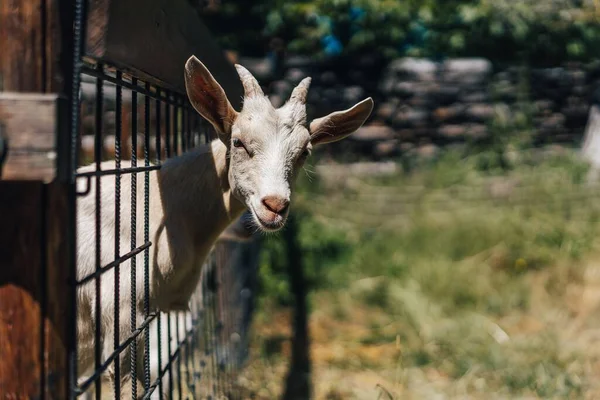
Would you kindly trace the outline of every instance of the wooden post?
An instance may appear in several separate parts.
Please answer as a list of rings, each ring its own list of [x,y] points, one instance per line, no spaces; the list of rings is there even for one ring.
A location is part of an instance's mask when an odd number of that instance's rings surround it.
[[[56,159],[65,156],[61,151],[68,134],[59,99],[61,94],[69,93],[70,83],[67,69],[73,63],[68,43],[72,33],[72,2],[64,0],[9,0],[0,2],[0,119],[3,136],[9,136],[8,154],[0,182],[0,329],[0,399],[69,399],[69,378],[68,357],[74,345],[70,270],[72,249],[69,228],[72,224],[73,211],[69,204],[70,183],[60,179]]]

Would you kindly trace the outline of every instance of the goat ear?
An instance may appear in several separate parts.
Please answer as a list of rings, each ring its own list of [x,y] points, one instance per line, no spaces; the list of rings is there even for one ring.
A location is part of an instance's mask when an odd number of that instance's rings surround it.
[[[228,139],[231,133],[232,126],[238,114],[231,105],[221,85],[217,82],[203,63],[193,55],[187,61],[185,65],[185,84],[187,93],[191,103],[196,110],[207,120],[213,125],[219,135],[223,139]]]
[[[310,124],[311,144],[316,145],[334,142],[345,138],[362,126],[371,113],[374,105],[373,98],[369,97],[346,110],[334,112],[324,117],[313,120]]]

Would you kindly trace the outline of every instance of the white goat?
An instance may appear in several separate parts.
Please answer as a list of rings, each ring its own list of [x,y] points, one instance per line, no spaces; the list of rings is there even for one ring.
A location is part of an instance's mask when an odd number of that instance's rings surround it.
[[[192,56],[185,64],[185,80],[188,97],[196,110],[214,126],[220,139],[163,162],[161,169],[149,172],[149,229],[152,245],[149,249],[149,302],[151,311],[185,311],[200,278],[201,266],[219,235],[247,208],[259,230],[275,231],[283,227],[287,217],[294,178],[303,165],[313,146],[343,139],[360,127],[369,116],[373,107],[373,99],[367,98],[347,110],[335,112],[307,124],[305,103],[311,78],[303,79],[293,91],[288,102],[277,110],[273,107],[250,72],[240,65],[235,65],[245,91],[242,111],[238,112],[232,107],[222,88],[207,69],[196,57]],[[96,206],[96,178],[91,178],[91,192],[78,200],[77,221],[78,238],[77,259],[79,279],[94,273],[98,262],[103,266],[131,250],[130,241],[135,228],[136,247],[144,244],[144,218],[145,172],[121,176],[120,217],[120,242],[116,244],[115,177],[108,175],[101,178],[100,207]],[[131,334],[130,313],[133,298],[130,276],[131,259],[119,265],[119,304],[114,304],[115,279],[116,267],[107,271],[100,278],[100,316],[96,316],[96,279],[91,280],[80,286],[78,293],[78,371],[82,377],[94,370],[94,345],[102,346],[100,362],[104,362],[114,350],[114,325],[118,326],[120,342]],[[144,251],[133,258],[136,264],[135,300],[137,328],[142,324],[144,317]],[[130,184],[134,174],[138,182],[135,204],[138,214],[135,227],[131,226],[132,193]],[[125,352],[120,358],[120,380],[129,377],[129,356]],[[138,345],[138,378],[143,377],[143,346]],[[101,163],[101,170],[115,169],[114,160]],[[95,342],[95,322],[100,322],[100,343]],[[100,250],[98,256],[94,250],[97,236],[99,228]],[[156,376],[159,367],[153,362],[152,381]],[[90,164],[79,171],[94,171],[96,167]],[[96,228],[96,212],[100,212],[100,226]],[[122,161],[121,168],[131,167],[130,161]],[[115,325],[115,312],[119,309],[119,320]],[[115,244],[121,247],[116,253]],[[142,159],[137,165],[145,165]],[[163,352],[163,360],[169,357]]]

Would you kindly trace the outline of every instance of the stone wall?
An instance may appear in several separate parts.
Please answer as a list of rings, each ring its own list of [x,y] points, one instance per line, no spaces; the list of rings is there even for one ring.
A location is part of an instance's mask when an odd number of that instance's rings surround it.
[[[294,86],[305,76],[312,76],[313,80],[309,94],[309,118],[320,116],[335,110],[344,109],[369,95],[375,99],[376,109],[366,125],[348,139],[335,146],[335,153],[347,150],[376,158],[385,158],[409,149],[416,149],[422,152],[435,152],[439,147],[487,138],[496,134],[522,134],[530,137],[532,144],[562,143],[577,144],[581,141],[593,92],[598,89],[600,82],[600,69],[597,64],[572,64],[542,69],[527,69],[520,67],[500,68],[483,59],[452,59],[441,62],[409,58],[396,59],[386,66],[367,56],[358,60],[318,63],[306,57],[288,57],[270,81],[263,65],[261,76],[274,105],[280,105],[286,100]]]

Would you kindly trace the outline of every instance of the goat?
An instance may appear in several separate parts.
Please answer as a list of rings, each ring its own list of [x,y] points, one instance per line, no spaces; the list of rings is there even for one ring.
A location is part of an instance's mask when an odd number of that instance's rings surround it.
[[[373,101],[370,97],[345,110],[335,112],[306,124],[306,100],[311,78],[305,78],[295,87],[287,103],[275,110],[251,73],[240,65],[235,65],[245,93],[241,112],[236,111],[229,102],[223,89],[202,62],[192,55],[186,62],[184,72],[187,95],[194,109],[215,128],[219,138],[164,162],[160,169],[121,176],[120,223],[117,230],[115,191],[116,176],[104,176],[99,183],[92,176],[88,195],[79,198],[77,206],[77,271],[79,279],[94,273],[98,263],[103,267],[131,249],[130,240],[134,236],[137,246],[145,243],[144,224],[148,224],[152,245],[149,249],[149,306],[151,311],[170,312],[186,311],[191,296],[198,285],[201,274],[201,267],[219,235],[247,209],[259,231],[277,231],[283,227],[288,216],[293,182],[314,146],[343,139],[361,127],[373,110]],[[96,279],[79,286],[77,294],[78,368],[82,376],[93,371],[95,357],[94,345],[102,346],[100,362],[104,362],[114,350],[113,338],[115,325],[120,341],[131,335],[130,310],[134,301],[137,328],[142,324],[144,317],[144,274],[139,267],[133,287],[129,277],[133,261],[137,267],[144,265],[144,251],[106,271],[100,277],[100,304],[96,305]],[[132,203],[139,213],[144,210],[145,191],[149,191],[149,220],[140,215],[130,227]],[[113,378],[125,381],[129,375],[129,358],[127,352],[119,357],[120,373]],[[138,376],[143,376],[144,346],[138,346],[137,356]],[[115,274],[118,270],[121,277],[119,281],[119,304],[114,304]],[[115,161],[107,161],[100,164],[102,170],[116,169]],[[137,195],[132,199],[130,179],[137,179]],[[96,171],[94,164],[80,168],[80,172]],[[100,343],[95,342],[95,328],[99,320]],[[121,168],[131,168],[131,161],[121,161]],[[153,381],[161,366],[153,365]],[[96,240],[101,244],[97,255],[94,251]],[[114,314],[121,309],[118,322]],[[115,241],[116,233],[120,233],[120,241]],[[102,200],[97,208],[96,197]],[[101,223],[96,227],[96,216]],[[145,187],[147,173],[149,186]],[[145,165],[144,159],[137,165]]]

